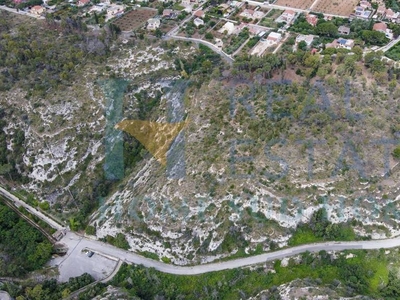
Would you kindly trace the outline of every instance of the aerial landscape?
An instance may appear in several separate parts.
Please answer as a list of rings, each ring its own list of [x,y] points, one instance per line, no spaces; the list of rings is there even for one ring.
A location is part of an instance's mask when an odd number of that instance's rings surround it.
[[[107,299],[282,299],[400,299],[400,0],[269,0],[265,1],[209,0],[0,0],[0,300]]]

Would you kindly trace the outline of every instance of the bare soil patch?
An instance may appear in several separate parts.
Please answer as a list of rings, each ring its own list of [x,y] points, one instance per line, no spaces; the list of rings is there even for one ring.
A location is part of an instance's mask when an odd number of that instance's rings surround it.
[[[121,30],[122,31],[130,31],[138,29],[141,26],[149,19],[153,17],[157,14],[157,11],[152,9],[139,9],[135,10],[132,10],[125,14],[114,22],[114,24],[118,26]]]
[[[311,6],[314,1],[315,0],[278,0],[275,4],[277,5],[291,7],[301,9],[307,9]]]
[[[319,0],[315,6],[313,7],[313,11],[344,16],[348,16],[353,12],[356,5],[358,4],[359,0]]]

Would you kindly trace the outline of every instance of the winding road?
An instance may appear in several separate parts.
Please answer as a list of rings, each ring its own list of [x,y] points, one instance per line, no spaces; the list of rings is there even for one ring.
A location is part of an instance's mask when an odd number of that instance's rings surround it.
[[[221,57],[225,60],[230,64],[234,63],[234,59],[229,55],[217,47],[213,44],[207,41],[200,39],[186,37],[174,35],[167,35],[163,38],[164,40],[173,39],[186,41],[190,41],[195,43],[199,43],[207,46],[212,50],[217,53],[221,55]]]
[[[112,258],[118,261],[134,264],[140,264],[146,267],[152,267],[159,271],[172,274],[183,275],[191,275],[202,274],[210,272],[243,267],[292,256],[307,252],[318,252],[322,250],[329,251],[338,251],[354,249],[369,249],[392,248],[400,246],[400,237],[389,239],[364,241],[344,242],[328,242],[303,245],[254,256],[226,261],[193,266],[177,266],[146,258],[135,253],[120,249],[108,244],[96,240],[81,236],[73,232],[68,231],[61,241],[69,247],[65,260],[63,259],[62,265],[75,265],[75,255],[87,249],[92,250],[102,256]],[[22,205],[34,214],[56,229],[62,229],[63,227],[50,218],[25,203],[0,186],[0,194],[12,201],[17,205]],[[82,272],[91,270],[85,270],[85,265],[81,265]],[[61,267],[60,273],[64,272]]]

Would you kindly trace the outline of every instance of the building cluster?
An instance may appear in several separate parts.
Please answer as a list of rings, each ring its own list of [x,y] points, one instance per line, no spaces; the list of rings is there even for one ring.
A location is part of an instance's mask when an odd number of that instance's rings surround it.
[[[179,0],[181,8],[167,8],[163,10],[161,15],[155,16],[147,20],[146,27],[149,31],[153,31],[159,28],[164,20],[175,20],[183,11],[191,15],[194,26],[198,28],[205,26],[206,14],[210,14],[210,7],[213,10],[213,14],[217,14],[216,18],[225,23],[221,26],[215,39],[216,46],[222,48],[223,40],[222,36],[238,35],[243,29],[247,28],[250,37],[259,37],[259,40],[254,47],[250,50],[250,54],[255,55],[262,55],[267,49],[275,46],[284,41],[287,36],[286,31],[295,21],[299,14],[292,9],[283,10],[282,13],[273,20],[276,24],[280,24],[277,29],[273,29],[260,25],[266,16],[266,10],[263,10],[260,5],[252,7],[245,1],[230,0],[225,3],[219,4],[215,4],[209,7],[202,5],[206,0]],[[393,39],[393,33],[387,24],[391,22],[400,23],[400,12],[395,12],[390,8],[386,8],[383,2],[373,5],[368,0],[361,0],[354,9],[353,13],[349,16],[349,20],[356,19],[366,20],[371,19],[375,21],[372,30],[384,33],[387,38]],[[110,0],[100,0],[100,2],[95,4],[88,0],[67,0],[78,7],[88,7],[86,12],[90,14],[99,13],[104,13],[106,21],[119,16],[123,14],[126,8],[126,5],[110,3]],[[338,28],[338,33],[341,37],[324,46],[328,47],[350,49],[354,47],[355,41],[345,36],[351,35],[351,28],[343,25]],[[313,35],[300,35],[296,37],[294,49],[297,49],[299,42],[310,48],[315,38]],[[307,13],[305,17],[307,23],[314,27],[318,25],[320,14]],[[29,9],[31,13],[39,16],[46,13],[46,8],[41,5],[36,5]],[[324,16],[324,20],[330,20],[332,16]],[[158,2],[165,2],[169,0],[158,0]],[[136,0],[146,2],[149,0]],[[13,0],[16,1],[27,1],[25,0]]]

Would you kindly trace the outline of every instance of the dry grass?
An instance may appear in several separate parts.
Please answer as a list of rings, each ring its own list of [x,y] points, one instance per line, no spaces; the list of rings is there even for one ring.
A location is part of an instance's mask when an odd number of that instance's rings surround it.
[[[277,5],[291,7],[301,9],[307,9],[311,6],[314,1],[315,0],[278,0],[275,4]]]
[[[133,10],[125,14],[120,18],[115,21],[114,24],[118,26],[122,31],[131,31],[137,29],[149,19],[153,17],[157,14],[157,10],[147,9],[139,9],[137,10]]]
[[[333,14],[344,16],[348,16],[353,12],[356,5],[358,4],[359,0],[319,0],[317,4],[313,7],[313,10],[316,11],[324,13]]]

